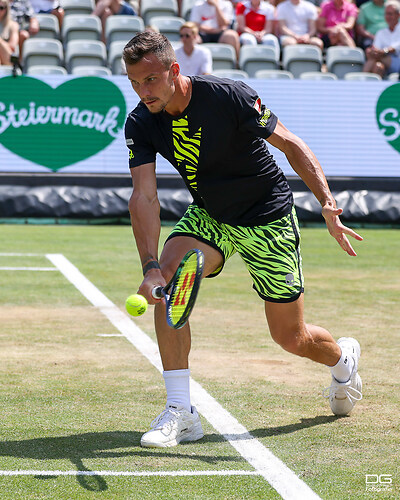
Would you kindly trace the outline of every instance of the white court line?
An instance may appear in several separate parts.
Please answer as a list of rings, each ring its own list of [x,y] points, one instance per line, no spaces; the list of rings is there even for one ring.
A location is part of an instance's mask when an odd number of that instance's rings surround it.
[[[132,477],[171,476],[171,477],[184,476],[252,476],[259,475],[258,471],[235,470],[219,470],[193,471],[189,470],[171,471],[112,471],[108,470],[104,471],[86,471],[74,470],[70,471],[52,470],[13,470],[9,471],[5,470],[0,470],[0,476],[28,476],[32,475],[37,476],[127,476]]]
[[[210,395],[198,383],[191,379],[191,394],[193,403],[214,428],[227,439],[230,444],[240,453],[245,460],[255,468],[257,473],[266,479],[271,486],[286,500],[320,500],[319,496],[290,469],[258,440]],[[162,367],[157,345],[124,313],[97,288],[67,259],[61,254],[47,254],[46,256],[60,271],[94,306],[98,308],[121,333],[162,373]]]
[[[0,267],[1,272],[2,271],[58,271],[58,269],[53,267]]]
[[[43,257],[43,254],[31,253],[0,253],[0,257],[7,256],[26,257],[24,256],[37,257]]]

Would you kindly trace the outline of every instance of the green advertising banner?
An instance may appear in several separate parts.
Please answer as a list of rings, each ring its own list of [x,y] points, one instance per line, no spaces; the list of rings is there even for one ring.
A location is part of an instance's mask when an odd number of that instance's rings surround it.
[[[400,84],[396,84],[385,89],[380,96],[377,103],[376,111],[376,115],[379,128],[383,133],[383,135],[387,142],[400,154]],[[399,157],[399,163],[400,161],[400,155]]]
[[[124,136],[124,124],[127,114],[136,107],[139,100],[126,76],[86,77],[49,75],[37,77],[0,77],[0,172],[42,173],[79,174],[129,174],[129,155]],[[266,80],[248,79],[247,83],[256,90],[263,103],[277,115],[284,125],[307,142],[316,155],[328,176],[353,177],[400,177],[400,85],[386,81],[368,82],[346,81]],[[271,146],[271,151],[286,175],[295,175],[284,154]],[[156,171],[160,174],[176,174],[176,169],[158,155]],[[213,110],[209,109],[209,117],[213,118]]]
[[[11,76],[0,79],[0,137],[3,146],[20,157],[54,171],[86,159],[103,150],[121,135],[127,112],[125,99],[119,87],[108,80],[96,77],[84,77],[71,79],[54,88],[39,79],[24,76],[16,78]]]

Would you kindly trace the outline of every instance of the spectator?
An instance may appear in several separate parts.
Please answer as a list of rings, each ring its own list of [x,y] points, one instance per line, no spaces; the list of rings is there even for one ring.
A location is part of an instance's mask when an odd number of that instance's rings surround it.
[[[323,4],[321,10],[317,23],[317,29],[322,35],[322,39],[326,47],[338,45],[352,47],[356,46],[354,39],[354,27],[358,12],[356,5],[347,0],[330,0]]]
[[[229,44],[233,46],[238,58],[240,46],[238,33],[231,28],[233,20],[233,8],[232,3],[228,0],[203,0],[202,2],[193,6],[190,16],[190,20],[196,24],[199,30],[199,35],[204,43],[212,43],[216,42]]]
[[[385,20],[385,15],[384,0],[370,0],[361,5],[356,24],[356,31],[359,40],[359,44],[364,50],[368,47],[372,45],[375,34],[379,30],[387,27],[387,24]]]
[[[280,49],[278,38],[273,34],[274,18],[274,7],[268,2],[260,0],[245,0],[237,4],[236,11],[237,29],[240,35],[240,43],[243,45],[254,45],[261,44],[272,45],[277,49],[279,55]]]
[[[378,74],[383,77],[386,74],[400,72],[400,3],[396,0],[388,0],[385,5],[385,17],[388,27],[377,31],[372,46],[366,49],[367,60],[364,67],[364,71]]]
[[[180,67],[180,73],[186,76],[191,75],[199,75],[210,74],[212,71],[212,57],[210,51],[197,43],[198,35],[198,29],[196,24],[192,22],[185,22],[180,29],[180,37],[183,45],[175,50],[177,61]]]
[[[52,14],[56,16],[58,20],[60,29],[61,29],[62,23],[64,16],[64,11],[57,0],[30,0],[32,6],[35,12],[35,13],[39,13]]]
[[[107,18],[113,15],[137,15],[133,8],[128,2],[121,0],[99,0],[96,4],[92,14],[97,16],[101,19],[103,32],[103,42],[106,43],[105,29],[106,23]]]
[[[10,0],[11,12],[12,19],[17,22],[19,26],[19,47],[20,55],[22,58],[22,48],[25,40],[34,35],[38,33],[39,29],[39,23],[36,17],[32,6],[29,0]]]
[[[309,44],[318,46],[322,51],[323,47],[323,42],[316,34],[316,20],[318,16],[318,12],[316,6],[307,0],[286,0],[278,5],[276,15],[279,25],[280,42],[283,48],[288,45],[303,44]]]
[[[9,0],[0,0],[0,65],[11,65],[11,56],[18,45],[18,41],[19,37],[18,33],[19,29],[17,23],[11,19]]]

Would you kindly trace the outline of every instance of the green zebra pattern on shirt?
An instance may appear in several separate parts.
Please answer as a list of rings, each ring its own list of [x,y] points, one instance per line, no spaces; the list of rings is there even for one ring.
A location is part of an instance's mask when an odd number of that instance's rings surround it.
[[[192,189],[197,190],[197,171],[200,151],[201,135],[201,126],[199,129],[192,137],[188,137],[189,129],[187,115],[184,118],[173,120],[172,130],[173,132],[174,155],[179,167],[185,166],[186,177]]]

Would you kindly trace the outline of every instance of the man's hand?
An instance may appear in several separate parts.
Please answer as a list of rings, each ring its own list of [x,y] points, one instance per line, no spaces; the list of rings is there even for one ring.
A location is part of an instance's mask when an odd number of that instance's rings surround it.
[[[324,218],[329,232],[336,240],[343,250],[351,256],[355,256],[357,255],[350,243],[346,235],[352,236],[354,238],[359,241],[363,241],[363,238],[351,229],[343,225],[340,220],[338,216],[342,214],[343,210],[334,207],[327,203],[322,209],[322,214]]]
[[[150,269],[146,274],[139,288],[137,293],[145,297],[149,304],[155,304],[161,301],[164,301],[164,299],[155,299],[152,295],[152,291],[155,287],[160,286],[164,287],[167,284],[161,273],[160,269]]]

